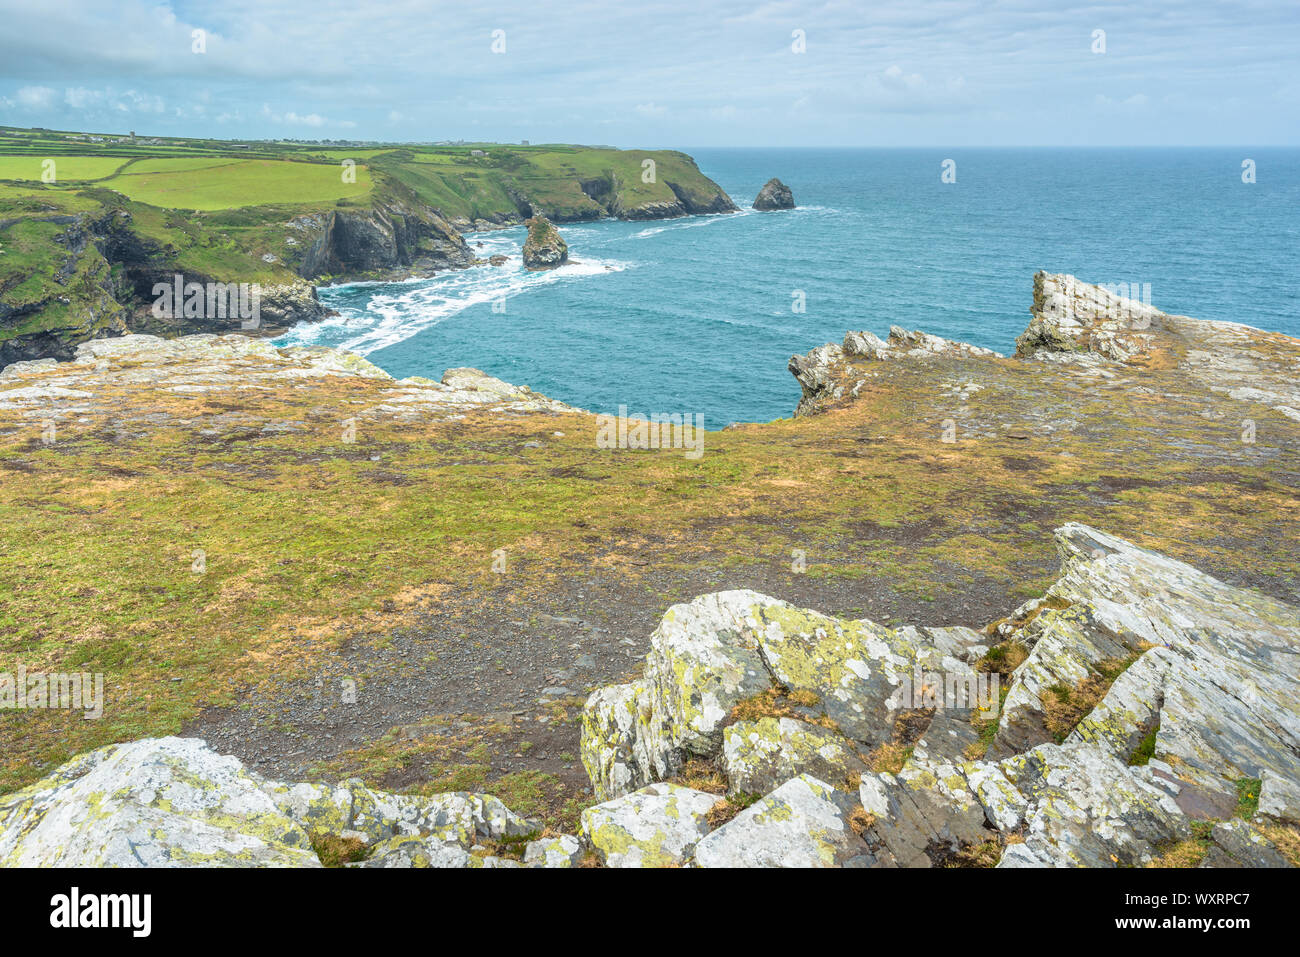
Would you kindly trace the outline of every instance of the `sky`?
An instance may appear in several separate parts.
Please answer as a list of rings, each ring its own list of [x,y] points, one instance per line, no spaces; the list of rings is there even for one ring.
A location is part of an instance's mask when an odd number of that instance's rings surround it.
[[[410,0],[223,0],[212,3],[148,0],[0,0],[0,125],[239,139],[443,140],[561,142],[623,146],[901,146],[1300,145],[1300,4],[1293,0],[1144,0],[1138,3],[1058,0],[831,0],[815,3],[774,0],[572,0],[433,3]]]

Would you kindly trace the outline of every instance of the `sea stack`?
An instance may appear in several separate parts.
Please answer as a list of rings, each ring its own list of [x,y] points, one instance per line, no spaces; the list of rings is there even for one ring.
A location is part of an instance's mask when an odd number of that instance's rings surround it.
[[[789,209],[796,208],[791,189],[775,177],[767,182],[759,192],[753,204],[753,209],[763,211]]]
[[[555,268],[568,262],[567,245],[553,224],[543,216],[536,216],[526,220],[525,224],[528,228],[528,235],[523,247],[522,256],[525,267],[530,270],[537,270]]]

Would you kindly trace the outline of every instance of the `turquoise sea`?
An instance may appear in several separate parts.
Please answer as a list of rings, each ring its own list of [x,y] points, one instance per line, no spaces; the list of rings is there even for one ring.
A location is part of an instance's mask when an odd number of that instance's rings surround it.
[[[789,416],[800,392],[785,366],[789,357],[862,328],[884,335],[895,324],[1008,352],[1027,322],[1034,271],[1068,272],[1090,282],[1151,284],[1150,303],[1164,311],[1247,324],[1300,336],[1300,149],[694,149],[683,147],[742,206],[742,213],[643,223],[608,221],[560,226],[575,263],[550,273],[526,273],[520,263],[523,227],[466,236],[479,254],[507,253],[512,261],[418,281],[329,287],[320,295],[341,317],[291,330],[279,343],[336,345],[360,352],[395,376],[439,376],[448,367],[472,366],[591,411],[698,412],[707,428]],[[798,210],[757,214],[747,208],[762,184],[775,175],[792,187]],[[1255,161],[1256,183],[1242,183],[1244,159]],[[942,163],[956,163],[956,183],[941,182]],[[803,313],[791,309],[799,292],[807,303]]]

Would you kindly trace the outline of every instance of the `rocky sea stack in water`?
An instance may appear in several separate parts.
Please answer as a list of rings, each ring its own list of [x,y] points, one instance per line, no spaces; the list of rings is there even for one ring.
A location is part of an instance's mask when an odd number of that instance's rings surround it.
[[[522,257],[526,268],[534,270],[555,268],[568,262],[567,245],[553,224],[544,217],[537,216],[526,220],[528,234],[523,248]]]
[[[763,211],[790,209],[796,208],[791,189],[775,177],[767,182],[759,192],[753,204],[753,209]]]

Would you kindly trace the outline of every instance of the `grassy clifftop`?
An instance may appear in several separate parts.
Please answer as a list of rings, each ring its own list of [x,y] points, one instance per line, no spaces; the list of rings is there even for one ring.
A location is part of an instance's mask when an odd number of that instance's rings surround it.
[[[47,186],[51,171],[61,187],[74,188],[92,184],[117,191],[133,201],[165,208],[207,211],[268,205],[317,205],[349,200],[362,201],[387,178],[405,184],[420,200],[457,225],[517,223],[536,213],[558,222],[614,216],[637,218],[699,212],[725,212],[735,209],[722,189],[701,173],[690,155],[670,150],[626,150],[558,144],[534,145],[469,144],[450,146],[407,144],[338,148],[290,143],[237,143],[213,140],[128,138],[0,127],[0,181],[29,188]],[[341,171],[345,162],[355,163],[355,179],[346,182]]]

